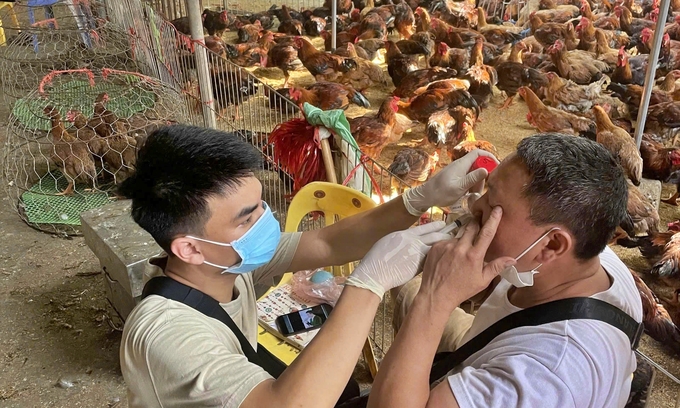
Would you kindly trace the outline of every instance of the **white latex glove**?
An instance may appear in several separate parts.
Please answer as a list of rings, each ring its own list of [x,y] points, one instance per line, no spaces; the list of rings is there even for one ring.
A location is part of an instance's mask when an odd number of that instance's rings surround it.
[[[419,216],[433,206],[446,207],[455,203],[475,185],[484,185],[480,183],[487,177],[488,173],[483,167],[468,173],[470,168],[479,156],[486,156],[496,159],[491,153],[478,149],[476,149],[459,159],[451,163],[422,185],[408,190],[402,195],[404,204],[408,212],[415,216]]]
[[[378,241],[365,256],[359,265],[347,279],[346,284],[370,290],[382,299],[384,292],[407,282],[415,276],[421,268],[427,254],[433,244],[442,240],[451,239],[451,235],[439,231],[446,226],[443,221],[438,221],[396,232],[387,235]]]

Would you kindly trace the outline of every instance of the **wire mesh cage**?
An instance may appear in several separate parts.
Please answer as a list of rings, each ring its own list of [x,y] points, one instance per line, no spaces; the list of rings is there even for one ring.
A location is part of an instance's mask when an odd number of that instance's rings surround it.
[[[133,58],[129,35],[118,26],[100,17],[101,10],[99,3],[86,1],[29,1],[23,5],[16,5],[0,8],[0,17],[3,21],[1,40],[5,39],[0,45],[0,80],[2,84],[2,91],[13,101],[36,89],[43,77],[53,70],[88,69],[110,68],[138,72],[141,68]],[[34,2],[47,5],[33,6]]]
[[[105,69],[95,75],[92,71],[85,69],[73,71],[55,71],[44,77],[37,89],[16,102],[9,121],[3,171],[11,201],[22,219],[30,225],[43,231],[71,235],[79,234],[80,212],[101,206],[116,198],[115,189],[134,170],[137,149],[149,133],[158,128],[179,121],[186,121],[186,113],[181,94],[156,80],[136,73]]]

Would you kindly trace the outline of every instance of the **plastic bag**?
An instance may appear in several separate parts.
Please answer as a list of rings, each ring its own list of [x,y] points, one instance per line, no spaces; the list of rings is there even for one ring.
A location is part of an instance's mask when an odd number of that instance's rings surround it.
[[[342,291],[346,277],[338,276],[320,283],[314,283],[310,281],[311,277],[318,271],[323,269],[317,269],[315,270],[307,270],[294,273],[291,280],[292,291],[291,295],[298,300],[308,304],[323,303],[328,303],[334,307]]]

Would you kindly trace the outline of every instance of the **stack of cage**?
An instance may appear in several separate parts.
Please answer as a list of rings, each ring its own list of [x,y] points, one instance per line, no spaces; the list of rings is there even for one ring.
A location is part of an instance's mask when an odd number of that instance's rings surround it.
[[[134,171],[137,151],[147,136],[158,127],[186,121],[186,111],[180,94],[159,81],[137,73],[104,68],[96,73],[87,69],[68,71],[55,71],[45,76],[35,89],[16,103],[9,121],[3,163],[3,172],[9,197],[21,218],[30,225],[43,231],[72,235],[78,234],[80,223],[79,214],[83,211],[104,205],[117,197],[116,187]]]

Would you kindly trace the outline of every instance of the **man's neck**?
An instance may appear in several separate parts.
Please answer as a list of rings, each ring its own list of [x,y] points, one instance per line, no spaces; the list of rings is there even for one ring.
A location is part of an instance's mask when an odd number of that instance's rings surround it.
[[[221,303],[227,303],[233,300],[234,283],[238,275],[232,274],[221,274],[209,273],[204,270],[205,266],[192,265],[181,262],[177,258],[169,257],[164,271],[165,275],[181,283],[198,290],[211,297]]]
[[[533,286],[529,287],[511,289],[508,294],[510,302],[517,307],[526,308],[556,300],[574,297],[588,297],[607,290],[611,284],[609,277],[600,264],[598,256],[591,260],[584,263],[569,262],[556,265],[550,265],[550,270],[544,272],[544,276],[535,275],[535,282]]]

